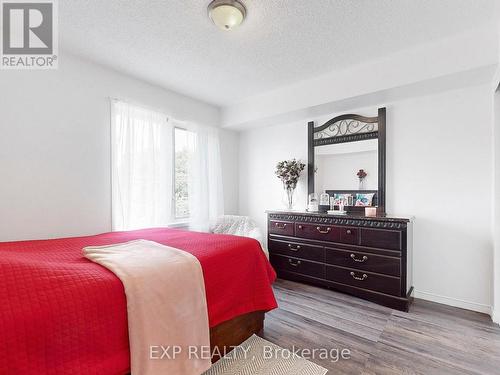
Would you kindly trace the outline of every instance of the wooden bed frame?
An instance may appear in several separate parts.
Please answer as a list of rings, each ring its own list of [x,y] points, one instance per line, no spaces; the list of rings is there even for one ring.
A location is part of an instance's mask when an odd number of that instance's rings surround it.
[[[258,311],[238,316],[228,321],[222,323],[210,329],[210,340],[212,353],[216,353],[212,358],[213,363],[217,361],[220,357],[217,353],[221,353],[222,355],[232,350],[232,348],[240,344],[253,335],[253,334],[262,335],[264,326],[265,312],[263,311]]]
[[[265,311],[258,311],[238,316],[228,321],[222,323],[210,329],[210,341],[212,353],[221,353],[223,355],[231,351],[234,347],[239,345],[254,334],[262,335],[264,326]],[[212,358],[212,363],[217,362],[221,357],[216,354]],[[131,375],[129,371],[124,375]],[[218,350],[214,350],[216,346]]]

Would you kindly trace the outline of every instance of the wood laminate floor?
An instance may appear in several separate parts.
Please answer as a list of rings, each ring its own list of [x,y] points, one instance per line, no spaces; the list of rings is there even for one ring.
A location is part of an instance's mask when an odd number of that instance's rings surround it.
[[[500,374],[500,329],[487,315],[416,299],[408,313],[401,312],[333,291],[279,279],[274,286],[280,308],[266,315],[264,338],[285,348],[305,348],[350,349],[350,359],[341,359],[336,362],[326,359],[317,358],[312,361],[330,370],[328,374],[422,374],[426,375],[469,374]]]

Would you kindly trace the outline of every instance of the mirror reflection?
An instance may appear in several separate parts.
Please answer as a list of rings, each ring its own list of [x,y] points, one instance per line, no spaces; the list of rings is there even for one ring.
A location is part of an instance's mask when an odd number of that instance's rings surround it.
[[[323,145],[314,148],[315,158],[315,190],[320,193],[331,190],[339,190],[350,191],[359,190],[361,191],[378,189],[378,139],[369,139],[353,142]]]

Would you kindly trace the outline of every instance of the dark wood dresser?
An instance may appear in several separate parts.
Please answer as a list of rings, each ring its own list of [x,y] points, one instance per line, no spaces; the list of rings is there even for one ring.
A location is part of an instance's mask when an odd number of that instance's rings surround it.
[[[268,246],[271,262],[280,278],[309,283],[337,290],[399,310],[407,311],[411,300],[412,288],[412,221],[408,218],[399,218],[386,216],[373,218],[352,215],[342,216],[291,211],[268,211]]]

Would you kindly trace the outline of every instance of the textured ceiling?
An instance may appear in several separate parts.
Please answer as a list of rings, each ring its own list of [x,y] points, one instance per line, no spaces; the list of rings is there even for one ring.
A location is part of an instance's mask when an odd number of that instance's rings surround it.
[[[230,32],[222,32],[212,24],[206,13],[207,0],[65,0],[59,2],[60,37],[62,49],[147,81],[217,105],[228,105],[253,95],[379,57],[432,40],[456,34],[493,22],[495,0],[243,0],[248,10],[248,17],[241,27]]]

